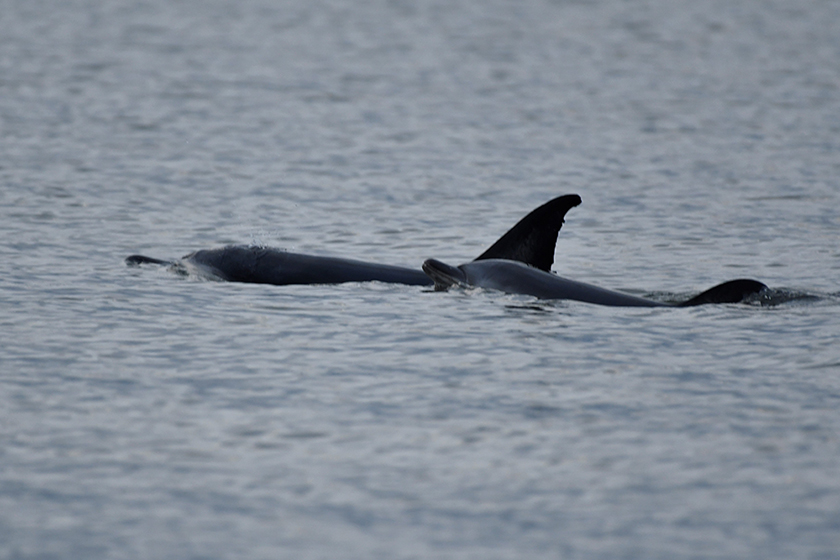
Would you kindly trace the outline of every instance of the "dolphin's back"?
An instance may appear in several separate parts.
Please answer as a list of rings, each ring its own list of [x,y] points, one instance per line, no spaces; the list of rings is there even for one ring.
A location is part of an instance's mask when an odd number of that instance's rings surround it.
[[[608,306],[637,307],[659,307],[668,306],[687,307],[705,304],[724,303],[740,303],[767,288],[763,283],[749,279],[740,279],[722,283],[686,301],[678,303],[660,302],[567,279],[552,273],[545,272],[515,261],[496,259],[475,261],[454,267],[433,259],[429,259],[423,263],[423,270],[433,279],[437,290],[445,290],[452,286],[473,287],[497,290],[507,293],[528,295],[543,299],[566,299]]]
[[[555,274],[542,271],[514,261],[490,259],[463,264],[459,268],[465,273],[468,285],[511,293],[530,295],[542,299],[565,299],[609,306],[636,307],[660,307],[666,304],[610,290],[564,278]]]
[[[332,284],[336,283],[376,281],[414,285],[431,285],[432,281],[420,270],[333,257],[326,257],[288,252],[271,248],[247,246],[227,246],[214,249],[196,251],[183,258],[182,263],[227,281],[281,285],[296,284]]]

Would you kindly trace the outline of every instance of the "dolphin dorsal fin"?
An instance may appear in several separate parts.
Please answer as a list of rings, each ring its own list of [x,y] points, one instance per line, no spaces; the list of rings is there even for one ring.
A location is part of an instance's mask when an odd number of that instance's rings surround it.
[[[581,198],[576,193],[558,197],[533,210],[521,220],[475,260],[494,259],[503,259],[519,261],[549,273],[553,263],[557,237],[564,221],[565,214],[572,208],[581,203]]]
[[[684,302],[677,304],[680,308],[712,303],[740,303],[749,297],[759,293],[763,290],[768,289],[766,285],[758,281],[751,279],[738,279],[719,284]]]

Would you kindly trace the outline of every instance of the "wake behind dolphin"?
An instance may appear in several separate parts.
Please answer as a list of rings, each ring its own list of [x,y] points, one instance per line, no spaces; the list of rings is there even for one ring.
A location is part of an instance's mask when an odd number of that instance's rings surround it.
[[[126,263],[130,265],[151,264],[170,265],[180,270],[232,282],[257,283],[278,285],[301,284],[327,284],[375,281],[390,283],[431,286],[434,282],[421,270],[335,257],[327,257],[294,253],[272,248],[234,245],[213,249],[197,251],[173,262],[139,255],[128,256]],[[568,211],[582,202],[578,195],[564,195],[551,200],[530,212],[475,260],[502,259],[523,263],[539,270],[549,271],[553,261],[557,237]]]

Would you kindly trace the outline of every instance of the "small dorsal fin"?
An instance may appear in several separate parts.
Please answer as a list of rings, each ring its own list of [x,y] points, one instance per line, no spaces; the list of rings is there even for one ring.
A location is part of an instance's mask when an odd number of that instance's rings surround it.
[[[767,288],[766,285],[758,281],[750,279],[738,279],[719,284],[684,302],[677,305],[681,307],[687,307],[712,303],[739,303],[751,296],[758,293]]]
[[[475,260],[494,259],[503,259],[519,261],[549,273],[553,263],[557,237],[564,222],[564,216],[572,208],[581,203],[581,199],[576,193],[558,197],[533,210],[521,220]]]

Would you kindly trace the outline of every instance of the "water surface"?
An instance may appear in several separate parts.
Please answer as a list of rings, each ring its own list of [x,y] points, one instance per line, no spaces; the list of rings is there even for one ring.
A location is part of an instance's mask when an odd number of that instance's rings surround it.
[[[0,558],[840,558],[840,323],[838,309],[840,170],[840,6],[828,1],[466,2],[70,1],[6,2],[0,27]],[[457,263],[473,258],[532,208],[565,192],[583,196],[560,234],[554,269],[568,277],[638,294],[686,296],[728,279],[748,276],[794,294],[815,296],[774,305],[729,305],[684,309],[616,309],[475,291],[436,293],[425,288],[374,284],[273,287],[202,281],[154,268],[128,268],[122,259],[136,252],[168,259],[226,243],[248,243],[418,267],[426,257]]]

